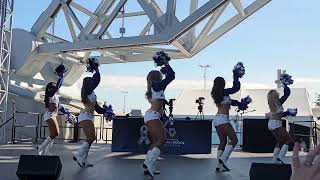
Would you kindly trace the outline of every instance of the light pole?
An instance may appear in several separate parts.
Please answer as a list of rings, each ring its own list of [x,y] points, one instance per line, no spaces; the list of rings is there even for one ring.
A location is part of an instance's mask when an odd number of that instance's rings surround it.
[[[207,64],[208,65],[198,65],[201,69],[202,67],[202,69],[204,73],[203,77],[204,83],[204,92],[206,89],[206,84],[207,72],[207,68],[210,68],[211,66]]]
[[[122,92],[124,96],[123,103],[123,114],[125,114],[126,110],[126,94],[129,92],[125,91],[121,91],[121,94]]]

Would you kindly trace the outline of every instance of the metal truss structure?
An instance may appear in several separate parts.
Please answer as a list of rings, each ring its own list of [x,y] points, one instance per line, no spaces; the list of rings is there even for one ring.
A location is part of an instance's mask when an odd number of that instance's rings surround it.
[[[26,77],[33,77],[36,73],[40,72],[46,81],[51,79],[45,72],[52,70],[53,66],[47,64],[53,64],[63,62],[69,64],[71,70],[66,78],[66,84],[72,84],[84,72],[79,69],[83,67],[83,59],[90,56],[98,56],[102,64],[135,62],[151,60],[151,56],[158,50],[164,50],[174,59],[179,59],[190,58],[199,52],[264,6],[272,0],[242,0],[247,2],[243,3],[238,0],[125,0],[99,0],[100,3],[95,10],[90,10],[75,0],[52,0],[51,4],[41,15],[33,26],[30,32],[24,32],[17,30],[16,37],[14,37],[14,45],[15,52],[14,67],[18,75]],[[63,35],[53,34],[48,31],[50,27],[59,13],[63,14],[65,23],[70,35],[68,39]],[[218,24],[226,9],[230,9],[234,12],[231,17],[223,19],[223,23]],[[123,26],[129,21],[137,22],[129,27]],[[137,7],[133,10],[125,10],[130,7]],[[27,45],[21,45],[22,38]],[[181,18],[178,14],[183,14],[187,16]],[[178,8],[182,5],[190,8]],[[24,53],[21,53],[21,49],[27,49]]]
[[[5,124],[7,117],[7,104],[8,94],[9,76],[10,70],[11,50],[12,32],[13,10],[13,5],[14,1],[12,0],[2,0],[0,6],[1,4],[0,11],[1,16],[0,33],[0,127],[1,133],[0,137],[1,141],[0,143],[2,143],[5,138],[5,125],[1,127],[4,122]]]

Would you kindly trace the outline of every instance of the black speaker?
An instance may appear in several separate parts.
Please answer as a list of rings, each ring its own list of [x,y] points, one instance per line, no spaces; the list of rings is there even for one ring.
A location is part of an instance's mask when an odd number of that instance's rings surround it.
[[[268,119],[244,119],[243,122],[243,143],[242,148],[244,151],[258,153],[272,153],[274,149],[276,142],[276,141],[271,132],[268,128]],[[283,126],[285,126],[286,121],[283,121]]]
[[[290,164],[283,165],[281,164],[274,164],[268,163],[270,164],[264,163],[252,163],[249,174],[250,176],[250,180],[289,180],[292,173],[291,166]]]
[[[57,180],[59,177],[61,172],[62,166],[60,159],[58,156],[47,156],[25,155],[21,155],[20,158],[18,168],[16,173],[20,180],[45,180],[43,179],[50,180]]]

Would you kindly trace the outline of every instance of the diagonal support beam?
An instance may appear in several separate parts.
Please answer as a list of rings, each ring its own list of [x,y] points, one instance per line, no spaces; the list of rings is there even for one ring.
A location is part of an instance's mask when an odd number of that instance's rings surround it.
[[[152,27],[152,23],[150,20],[141,32],[140,32],[139,36],[147,35],[146,34],[149,30],[150,32],[151,25]]]
[[[176,0],[167,0],[166,18],[165,25],[170,27],[174,25],[177,22],[172,20],[175,18],[176,6]]]
[[[245,9],[246,15],[247,16],[243,17],[239,14],[233,17],[218,28],[210,34],[205,38],[203,40],[199,46],[192,51],[193,56],[194,55],[199,52],[213,42],[225,34],[233,28],[239,24],[257,11],[263,7],[270,2],[272,1],[270,0],[258,0],[254,2],[246,8]]]
[[[73,42],[77,42],[78,40],[76,33],[74,29],[74,28],[70,15],[69,15],[67,10],[64,6],[63,8],[63,11],[66,19],[69,30],[70,33],[72,38]]]
[[[100,29],[97,34],[100,40],[102,37],[105,33],[111,24],[114,19],[115,19],[119,12],[125,4],[128,1],[126,0],[120,0],[120,1],[115,8],[109,17],[109,18],[105,20],[102,24]]]
[[[98,19],[98,16],[85,8],[78,4],[73,2],[72,1],[70,5],[73,7],[77,9],[83,13],[89,16],[94,19]]]
[[[230,1],[242,17],[244,17],[246,15],[244,9],[243,8],[240,0],[230,0]]]
[[[67,14],[69,14],[77,26],[80,31],[80,32],[84,32],[84,29],[81,23],[78,18],[77,18],[75,14],[69,5],[63,1],[62,0],[64,8],[65,9]]]
[[[153,1],[147,0],[138,0],[138,2],[154,25],[154,30],[156,35],[156,33],[160,33],[165,30],[165,25],[161,22],[160,17],[164,14],[159,7],[157,7]]]
[[[84,34],[82,33],[80,33],[79,38],[81,39],[84,35],[85,34],[90,34],[94,32],[98,26],[100,21],[102,24],[102,16],[103,16],[109,11],[113,4],[114,4],[115,0],[103,0],[99,5],[94,14],[96,14],[98,16],[98,20],[94,19],[95,18],[90,18],[88,22],[85,26],[85,30]],[[111,35],[108,31],[107,33],[108,37],[111,38],[113,37]]]
[[[195,41],[195,43],[191,51],[191,52],[195,51],[193,50],[198,47],[201,41],[206,37],[217,21],[226,8],[229,4],[229,2],[228,2],[224,4],[215,11],[213,13],[211,17],[204,28],[203,29]]]
[[[31,32],[39,38],[41,38],[46,32],[49,27],[52,23],[56,14],[60,11],[61,7],[60,0],[52,0],[48,8],[42,13],[35,23],[31,29]]]

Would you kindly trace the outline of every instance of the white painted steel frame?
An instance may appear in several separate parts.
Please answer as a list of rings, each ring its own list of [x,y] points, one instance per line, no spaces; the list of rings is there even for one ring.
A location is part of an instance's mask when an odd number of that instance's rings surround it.
[[[14,0],[2,0],[1,3],[1,9],[0,40],[0,124],[4,123],[7,119],[8,93],[9,78],[10,70],[11,50],[12,34],[13,10]],[[6,137],[6,125],[5,125],[0,129],[1,135],[0,142],[1,144],[5,143]]]
[[[32,32],[39,38],[46,38],[57,41],[56,43],[48,43],[40,44],[36,51],[41,55],[54,55],[73,52],[85,52],[88,57],[92,51],[100,52],[102,63],[120,63],[150,60],[150,54],[162,48],[154,48],[160,45],[174,45],[179,52],[175,52],[174,58],[190,58],[196,54],[258,10],[272,0],[256,0],[250,5],[244,8],[239,0],[211,0],[198,8],[198,0],[190,0],[190,15],[180,22],[175,14],[176,10],[176,0],[167,0],[166,12],[162,12],[155,0],[137,0],[143,11],[123,14],[119,13],[123,6],[126,4],[127,0],[103,0],[94,13],[71,0],[53,0],[48,8],[40,17],[32,28]],[[144,27],[140,34],[136,36],[127,37],[113,38],[108,29],[111,23],[117,18],[133,17],[134,16],[147,16],[150,20]],[[60,9],[63,9],[73,42],[69,42],[61,38],[49,34],[45,31],[49,26],[53,18]],[[239,13],[223,24],[219,27],[215,28],[213,32],[209,34],[212,31],[215,24],[230,2]],[[81,24],[69,6],[71,6],[82,12],[90,17],[90,19],[85,26]],[[208,16],[211,16],[209,20],[198,36],[195,35],[195,26]],[[72,21],[75,23],[80,31],[80,35],[76,36]],[[148,34],[152,26],[154,29],[154,34]],[[145,49],[145,51],[139,52],[135,49]],[[153,46],[152,50],[148,49]],[[97,34],[93,34],[96,30]],[[105,15],[109,12],[110,15]],[[109,39],[102,39],[106,37]]]

